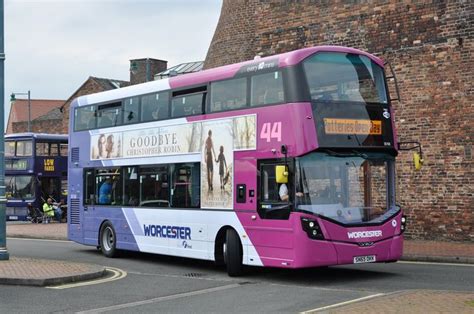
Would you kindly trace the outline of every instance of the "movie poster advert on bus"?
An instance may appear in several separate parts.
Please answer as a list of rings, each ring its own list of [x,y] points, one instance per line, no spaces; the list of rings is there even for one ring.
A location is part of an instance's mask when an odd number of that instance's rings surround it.
[[[152,157],[156,156],[180,154],[193,153],[199,152],[201,135],[201,123],[193,123],[187,124],[128,131],[120,133],[93,135],[91,139],[91,160],[101,159],[122,158]]]
[[[248,115],[239,117],[200,122],[132,130],[127,131],[92,135],[91,140],[91,160],[96,160],[120,158],[138,158],[201,153],[201,208],[232,209],[233,201],[233,179],[234,151],[256,149],[256,115]]]
[[[122,145],[122,133],[108,133],[102,134],[92,135],[91,140],[91,160],[104,159],[118,158],[122,157],[121,147]]]
[[[201,134],[201,123],[186,124],[138,130],[134,131],[129,131],[124,133],[124,141],[123,158],[148,157],[179,154],[195,153],[199,152],[199,146]]]
[[[250,116],[235,117],[233,123],[233,130],[234,146],[234,150],[243,150],[256,149],[256,127],[255,129],[256,121],[256,115],[248,115]]]
[[[232,208],[232,203],[233,189],[232,185],[233,163],[233,147],[234,139],[232,119],[227,119],[208,122],[202,124],[203,135],[202,140],[201,183],[201,207],[206,208],[215,208],[228,209]]]

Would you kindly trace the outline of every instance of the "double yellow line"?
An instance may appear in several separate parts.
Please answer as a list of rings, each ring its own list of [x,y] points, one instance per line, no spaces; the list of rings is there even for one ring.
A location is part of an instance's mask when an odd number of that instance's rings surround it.
[[[120,269],[111,267],[106,267],[106,272],[111,272],[112,276],[106,278],[102,278],[98,279],[85,281],[81,282],[66,284],[55,286],[49,286],[45,288],[52,289],[65,289],[78,287],[87,286],[105,283],[114,281],[125,278],[127,276],[127,272],[124,271]]]

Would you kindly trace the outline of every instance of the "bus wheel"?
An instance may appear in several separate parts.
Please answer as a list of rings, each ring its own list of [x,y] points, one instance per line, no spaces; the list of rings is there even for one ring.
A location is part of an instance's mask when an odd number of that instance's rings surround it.
[[[228,274],[228,275],[232,277],[241,275],[243,271],[242,259],[243,257],[242,247],[237,233],[232,229],[226,229],[226,240],[224,246],[224,257]]]
[[[102,252],[104,256],[109,257],[109,258],[117,256],[116,241],[116,233],[111,223],[107,221],[101,227],[99,240],[100,238],[100,247]]]

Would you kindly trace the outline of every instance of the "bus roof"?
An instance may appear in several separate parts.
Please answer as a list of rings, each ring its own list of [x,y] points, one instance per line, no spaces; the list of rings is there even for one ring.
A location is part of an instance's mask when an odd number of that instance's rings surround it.
[[[64,134],[56,134],[38,133],[27,132],[23,133],[6,134],[4,139],[21,139],[30,138],[41,139],[62,140],[68,140],[68,135]]]
[[[282,68],[295,65],[299,63],[309,56],[317,52],[333,52],[361,54],[369,58],[383,68],[383,61],[379,58],[366,52],[353,48],[338,46],[317,46],[315,47],[305,48],[284,53],[228,65],[197,72],[155,81],[153,81],[89,95],[82,96],[78,98],[73,102],[72,107],[81,106],[130,97],[147,93],[151,93],[169,89],[180,88],[202,84],[209,82],[233,78],[242,68],[252,65],[257,65],[263,62],[278,62],[278,67]]]
[[[233,77],[241,68],[253,64],[257,64],[268,61],[278,60],[278,67],[282,68],[295,65],[299,63],[309,56],[317,52],[333,52],[352,53],[365,55],[379,65],[383,67],[383,61],[380,59],[366,52],[352,48],[337,46],[317,46],[315,47],[305,48],[280,54],[265,57],[234,64],[224,66],[180,76],[170,78],[170,84],[171,88],[178,88],[186,86],[190,86],[207,82],[226,79]]]

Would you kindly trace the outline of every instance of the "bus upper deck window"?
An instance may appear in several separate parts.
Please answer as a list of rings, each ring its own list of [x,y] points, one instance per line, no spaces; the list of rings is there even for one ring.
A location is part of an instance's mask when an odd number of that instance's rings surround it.
[[[95,106],[88,106],[84,107],[80,107],[75,110],[74,125],[74,130],[77,131],[87,130],[96,128],[96,111]]]
[[[284,102],[284,93],[282,75],[281,71],[272,72],[256,75],[251,78],[251,105],[255,106],[280,103]]]
[[[7,157],[11,157],[15,156],[15,141],[5,141],[5,156]]]
[[[135,97],[124,100],[123,107],[124,105],[124,124],[137,123],[139,120],[139,97]]]
[[[48,143],[44,142],[36,142],[36,155],[39,156],[49,156],[49,150]]]
[[[50,143],[50,156],[58,156],[59,154],[59,152],[58,143]]]
[[[17,144],[17,150],[16,155],[19,156],[31,156],[32,154],[32,142],[31,140],[29,141],[18,141]]]
[[[304,70],[311,95],[311,99],[317,101],[346,101],[366,103],[387,103],[387,99],[384,76],[382,67],[377,64],[366,56],[357,54],[348,53],[320,52],[308,58],[303,62]]]
[[[68,156],[68,144],[66,143],[60,143],[60,155],[63,156]]]
[[[193,115],[198,114],[202,114],[202,108],[205,94],[201,93],[197,94],[179,97],[173,98],[172,103],[172,117],[177,117]]]
[[[117,102],[115,103],[101,105],[98,107],[97,116],[97,128],[103,128],[121,125],[122,117],[122,102]]]
[[[158,93],[149,95],[141,96],[141,121],[151,121],[160,120],[168,118],[169,96],[169,92]]]
[[[247,78],[241,78],[229,80],[216,82],[211,84],[211,92],[210,111],[214,112],[237,109],[243,108],[247,106]]]

